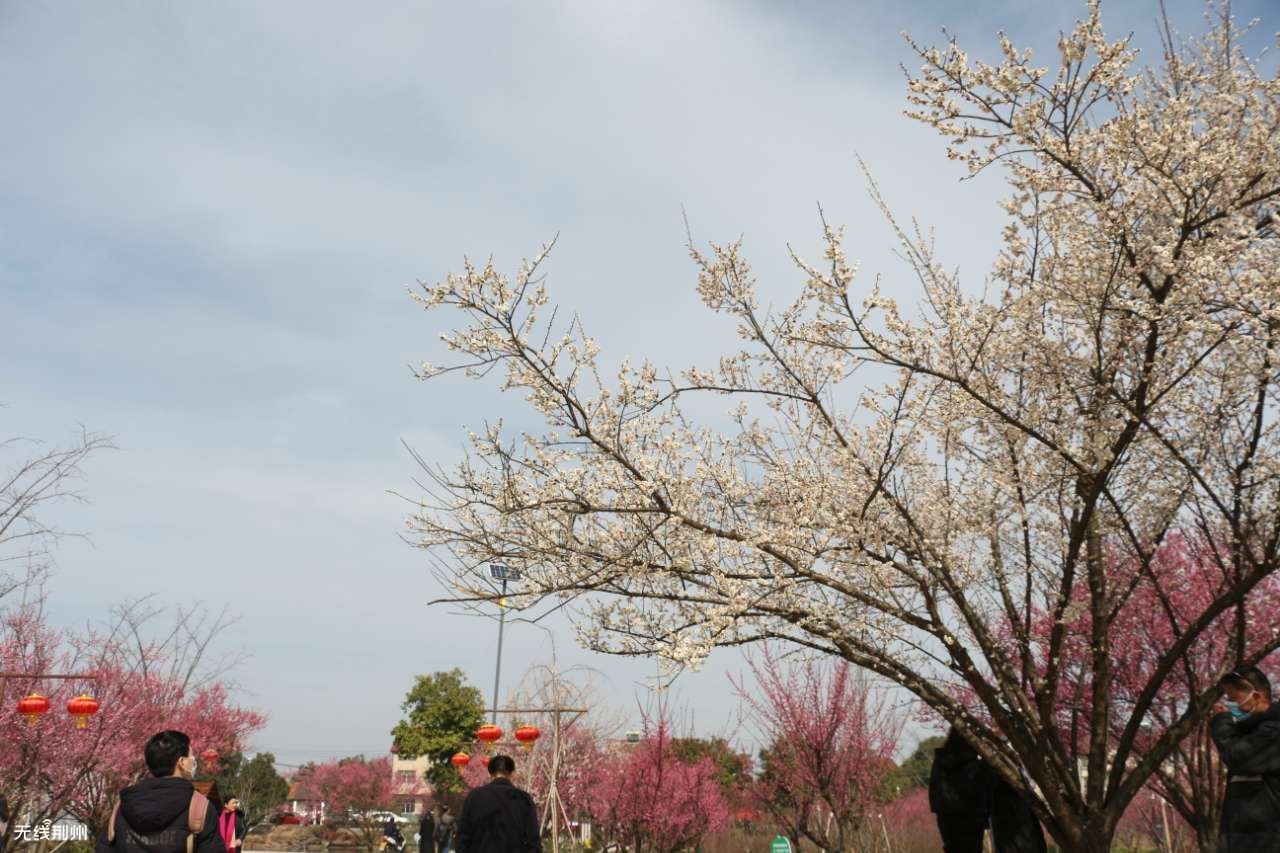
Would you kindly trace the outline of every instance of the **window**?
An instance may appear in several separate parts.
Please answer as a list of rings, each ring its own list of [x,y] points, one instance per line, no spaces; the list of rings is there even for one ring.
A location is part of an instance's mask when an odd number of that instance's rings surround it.
[[[417,809],[417,800],[406,800],[402,802],[401,809],[401,815],[412,815],[416,813]]]
[[[414,784],[417,780],[417,773],[413,770],[398,770],[395,774],[395,780],[396,784]]]

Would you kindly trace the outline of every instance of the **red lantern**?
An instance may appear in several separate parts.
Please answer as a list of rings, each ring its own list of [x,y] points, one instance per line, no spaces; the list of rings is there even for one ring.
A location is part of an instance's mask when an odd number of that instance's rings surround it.
[[[538,727],[526,724],[517,727],[515,731],[515,737],[524,747],[527,751],[531,751],[535,743],[540,738],[541,733]]]
[[[200,759],[206,763],[211,764],[217,762],[221,756],[216,749],[211,748],[207,748],[199,755]]]
[[[50,710],[50,704],[47,698],[37,693],[33,693],[18,701],[17,711],[25,716],[29,725],[33,726],[37,723],[39,715],[46,713]]]
[[[500,739],[504,734],[503,729],[496,725],[492,724],[485,724],[478,729],[476,735],[477,739],[484,743],[486,751],[491,750],[494,743]]]
[[[470,760],[470,756],[463,752],[457,752],[449,761],[460,771],[467,766]]]
[[[85,728],[89,717],[95,715],[99,710],[99,703],[91,697],[82,694],[68,701],[67,710],[76,720],[76,726],[81,729]]]

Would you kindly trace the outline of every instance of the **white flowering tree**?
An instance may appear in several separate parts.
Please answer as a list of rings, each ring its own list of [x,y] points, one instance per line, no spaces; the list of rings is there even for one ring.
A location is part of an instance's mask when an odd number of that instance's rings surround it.
[[[736,323],[745,347],[711,367],[667,375],[648,361],[607,374],[580,323],[558,324],[538,272],[546,250],[512,277],[476,265],[413,294],[428,310],[457,310],[462,320],[444,340],[457,361],[449,368],[422,367],[423,378],[451,369],[493,377],[536,409],[546,428],[512,439],[496,427],[473,436],[473,452],[457,468],[439,469],[409,524],[419,545],[441,552],[459,601],[489,602],[483,567],[493,560],[524,570],[520,607],[575,598],[581,636],[592,648],[695,664],[716,647],[777,639],[851,661],[901,685],[968,734],[999,773],[1022,791],[1062,847],[1083,853],[1106,851],[1122,811],[1212,704],[1214,672],[1176,717],[1155,727],[1149,709],[1191,648],[1208,633],[1229,633],[1219,670],[1261,659],[1280,644],[1272,625],[1249,625],[1247,604],[1280,562],[1280,446],[1276,420],[1277,338],[1280,333],[1280,246],[1274,236],[1280,193],[1280,81],[1265,78],[1240,50],[1240,33],[1224,14],[1202,38],[1173,43],[1157,68],[1142,70],[1128,41],[1106,41],[1094,3],[1046,68],[1002,38],[998,63],[972,62],[957,44],[916,49],[924,67],[909,82],[910,116],[935,127],[970,173],[1000,165],[1008,174],[1007,226],[990,293],[971,293],[909,229],[897,229],[925,308],[908,313],[874,287],[859,285],[837,229],[826,227],[824,261],[794,260],[805,282],[796,301],[780,313],[760,309],[750,268],[737,244],[692,251],[701,297],[711,311]],[[1114,692],[1114,618],[1141,590],[1144,607],[1176,593],[1151,566],[1174,531],[1210,544],[1220,588],[1189,616],[1170,605],[1174,629],[1137,688]],[[730,398],[731,420],[699,422],[688,400],[709,393]],[[858,371],[869,364],[888,383],[866,388]],[[1063,717],[1086,720],[1083,731],[1063,732]],[[1061,714],[1066,702],[1083,703],[1081,714]]]

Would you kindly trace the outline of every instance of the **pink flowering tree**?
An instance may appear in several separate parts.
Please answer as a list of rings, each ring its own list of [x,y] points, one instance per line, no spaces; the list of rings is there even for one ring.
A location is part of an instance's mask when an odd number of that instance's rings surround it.
[[[0,742],[0,789],[7,795],[16,815],[31,824],[67,812],[86,824],[93,833],[101,831],[120,790],[146,773],[142,747],[152,733],[173,727],[191,734],[197,753],[210,746],[224,753],[241,749],[246,737],[266,723],[262,714],[236,706],[227,687],[197,667],[179,645],[171,641],[134,643],[135,637],[120,627],[140,614],[137,607],[121,608],[111,631],[74,633],[51,628],[37,603],[0,610],[0,669],[16,672],[87,672],[98,676],[83,683],[59,680],[9,681],[0,691],[0,728],[8,733]],[[34,690],[47,696],[52,709],[31,726],[16,711],[16,698]],[[99,701],[100,709],[81,729],[65,710],[67,701],[83,691]],[[178,620],[194,631],[195,622]]]
[[[738,681],[736,685],[750,721],[766,744],[762,771],[753,791],[758,806],[773,816],[797,845],[802,838],[832,853],[843,853],[856,849],[865,823],[875,812],[877,790],[892,764],[902,724],[879,698],[873,685],[845,661],[805,659],[786,664],[767,646],[759,656],[749,660],[755,684]]]
[[[543,736],[530,750],[508,742],[497,747],[492,752],[504,752],[513,756],[517,769],[514,781],[533,796],[541,824],[560,832],[567,832],[567,821],[589,820],[602,762],[609,753],[607,736],[596,726],[597,721],[592,713],[563,725],[557,745],[550,715],[527,714],[528,721],[539,725]],[[460,773],[463,783],[468,790],[488,783],[491,779],[487,769],[488,753],[476,746],[470,754],[470,762]]]
[[[719,781],[715,763],[707,756],[694,761],[681,760],[673,744],[668,721],[661,719],[647,730],[638,743],[596,743],[593,750],[580,756],[583,768],[591,768],[589,784],[586,775],[568,790],[567,798],[575,810],[589,818],[599,836],[621,842],[637,853],[667,853],[696,848],[702,839],[729,826],[733,812]]]
[[[360,756],[309,766],[300,771],[295,781],[303,785],[318,799],[324,802],[330,814],[345,819],[349,828],[369,851],[373,851],[382,835],[383,821],[371,816],[373,812],[390,810],[394,804],[391,763],[387,757],[368,760]]]
[[[1104,740],[1113,745],[1121,742],[1132,720],[1131,711],[1158,672],[1162,651],[1180,639],[1192,623],[1231,582],[1232,569],[1216,559],[1222,548],[1213,538],[1175,531],[1168,534],[1144,563],[1125,559],[1117,548],[1110,555],[1112,582],[1128,589],[1126,598],[1114,607],[1107,618],[1109,689],[1114,707]],[[1161,676],[1132,748],[1135,756],[1143,757],[1185,714],[1188,703],[1214,690],[1219,676],[1242,659],[1256,659],[1272,646],[1274,632],[1257,628],[1271,624],[1280,606],[1280,577],[1271,577],[1259,584],[1239,606],[1222,612],[1188,647],[1180,662]],[[1150,809],[1148,801],[1153,795],[1165,801],[1159,812],[1167,824],[1166,805],[1176,826],[1188,825],[1204,853],[1215,851],[1225,777],[1206,727],[1201,725],[1174,742],[1169,757],[1157,767],[1134,807],[1145,815]],[[1057,720],[1065,748],[1073,759],[1085,759],[1095,734],[1088,711],[1093,705],[1095,668],[1092,664],[1094,622],[1082,595],[1065,622],[1062,669],[1064,688],[1057,709]],[[1055,622],[1050,614],[1033,612],[1024,631],[1033,639],[1036,677],[1044,677]]]

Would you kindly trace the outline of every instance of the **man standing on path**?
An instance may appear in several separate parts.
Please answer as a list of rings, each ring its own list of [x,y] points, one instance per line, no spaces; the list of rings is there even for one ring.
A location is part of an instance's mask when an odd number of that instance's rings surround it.
[[[1210,731],[1229,774],[1223,806],[1218,850],[1247,853],[1280,853],[1280,706],[1273,705],[1270,681],[1257,667],[1245,667],[1231,672],[1219,683],[1226,697],[1213,708],[1215,715],[1210,721]]]
[[[191,780],[195,776],[197,761],[187,735],[179,731],[167,730],[153,735],[145,744],[144,755],[150,776],[122,791],[109,819],[106,830],[95,846],[98,853],[227,853],[224,841],[220,835],[217,811],[207,798],[195,790]]]
[[[510,778],[515,771],[514,759],[505,755],[494,755],[487,766],[492,782],[473,790],[466,797],[458,823],[455,847],[456,853],[540,853],[541,847],[535,805],[531,796],[526,792],[514,786]]]
[[[991,775],[982,759],[956,728],[952,726],[942,746],[935,748],[928,789],[930,809],[935,813],[944,853],[982,853],[984,835],[990,819],[991,793],[989,782]]]
[[[435,853],[435,819],[432,810],[424,805],[419,827],[419,853]]]

